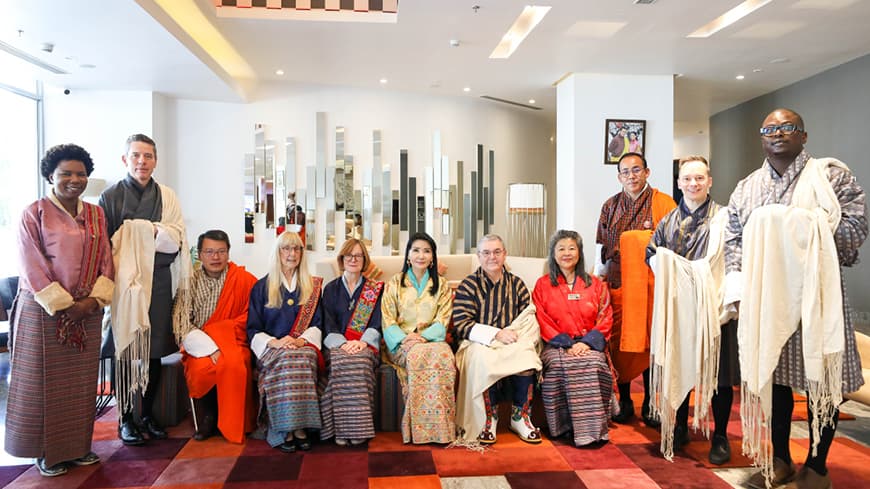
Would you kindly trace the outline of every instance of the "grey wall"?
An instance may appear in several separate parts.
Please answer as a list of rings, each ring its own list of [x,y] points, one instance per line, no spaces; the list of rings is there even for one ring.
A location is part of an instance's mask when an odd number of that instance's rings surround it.
[[[711,172],[715,182],[711,193],[714,199],[724,204],[738,181],[760,166],[764,157],[761,147],[758,129],[766,115],[776,108],[785,107],[795,110],[803,117],[808,135],[806,150],[816,157],[828,156],[838,158],[848,165],[866,192],[870,189],[870,90],[870,54],[714,115],[710,119]],[[858,313],[859,322],[870,323],[870,246],[866,241],[860,251],[861,263],[845,272],[848,293],[853,307]]]

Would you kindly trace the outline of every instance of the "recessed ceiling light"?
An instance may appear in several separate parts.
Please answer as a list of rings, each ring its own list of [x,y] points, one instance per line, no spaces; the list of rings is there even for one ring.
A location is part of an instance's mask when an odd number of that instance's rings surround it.
[[[706,38],[731,25],[758,9],[771,2],[773,0],[746,0],[707,24],[699,28],[687,36],[689,38]]]
[[[536,102],[536,100],[534,99],[529,99],[528,103],[531,104],[535,104]]]
[[[491,59],[508,59],[524,40],[527,36],[538,24],[548,12],[552,8],[548,6],[529,6],[527,5],[520,14],[492,52],[489,57]]]
[[[741,80],[745,79],[745,76],[744,75],[738,75],[735,77],[737,80]]]
[[[283,76],[285,74],[284,70],[280,69],[279,69],[275,71],[275,74],[279,76]]]
[[[763,69],[759,68],[755,68],[751,71],[754,73],[758,73],[763,72]]]
[[[776,58],[772,59],[769,63],[773,64],[786,63],[790,61],[790,59],[786,57],[779,57],[781,58]]]
[[[471,90],[471,88],[469,87],[464,87],[463,90],[465,92],[470,92]]]
[[[378,81],[382,84],[386,84],[388,81],[388,79],[384,78],[382,78]]]

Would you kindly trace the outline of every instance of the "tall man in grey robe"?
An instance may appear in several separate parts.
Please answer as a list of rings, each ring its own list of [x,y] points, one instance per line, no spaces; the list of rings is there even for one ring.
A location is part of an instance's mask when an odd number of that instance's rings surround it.
[[[173,263],[178,268],[187,250],[181,247],[186,241],[184,237],[184,225],[174,192],[166,186],[159,184],[151,177],[157,165],[156,143],[147,135],[135,134],[127,138],[125,154],[121,157],[128,173],[124,179],[106,189],[101,195],[99,203],[106,215],[109,235],[113,237],[126,220],[140,219],[152,222],[155,254],[153,260],[153,279],[148,310],[150,325],[150,361],[147,373],[147,387],[144,391],[139,416],[141,427],[134,422],[132,406],[119,403],[120,420],[119,437],[125,445],[142,445],[145,441],[142,431],[152,439],[166,438],[166,433],[154,420],[152,410],[160,384],[161,358],[178,350],[173,333],[171,320],[173,296],[178,284],[173,284]],[[136,367],[122,363],[115,370],[114,380],[119,400],[124,399],[126,394],[119,389],[129,382],[119,381]],[[104,347],[103,357],[113,355],[120,359],[119,352],[115,352],[114,333],[110,335]],[[113,238],[112,246],[122,250],[136,244]],[[113,324],[112,328],[125,327],[129,325]]]
[[[808,135],[802,118],[791,109],[777,109],[766,117],[760,130],[762,147],[766,155],[763,165],[738,184],[731,196],[729,206],[729,220],[725,234],[726,281],[725,302],[738,304],[747,298],[746,294],[760,292],[740,289],[744,244],[744,228],[754,210],[772,204],[792,205],[795,189],[802,178],[812,178],[806,169],[813,158],[804,148]],[[829,423],[823,422],[818,440],[810,433],[811,447],[816,445],[816,452],[811,448],[804,465],[798,473],[792,461],[789,446],[793,401],[792,389],[809,390],[802,346],[803,325],[799,325],[780,352],[779,361],[773,374],[770,418],[773,465],[772,481],[774,486],[791,481],[790,487],[830,487],[830,479],[827,474],[826,459],[837,427],[838,411],[835,406]],[[858,250],[868,234],[865,200],[865,194],[850,171],[842,166],[828,166],[824,171],[839,204],[841,217],[833,235],[840,268],[854,265],[858,259]],[[842,392],[856,391],[864,383],[857,351],[851,311],[840,274],[845,340],[842,356]],[[758,472],[749,479],[748,486],[760,489],[765,487],[765,474]],[[812,411],[812,397],[808,405],[809,421],[819,423],[823,416]],[[756,347],[740,343],[741,356]],[[753,375],[741,370],[742,375]],[[774,326],[759,325],[766,329]]]

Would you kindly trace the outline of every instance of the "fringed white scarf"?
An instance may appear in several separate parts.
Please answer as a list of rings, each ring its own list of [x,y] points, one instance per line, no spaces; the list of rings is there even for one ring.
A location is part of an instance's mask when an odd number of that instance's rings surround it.
[[[773,478],[773,460],[770,427],[772,380],[783,348],[798,328],[802,329],[802,347],[810,408],[817,415],[811,425],[814,443],[811,449],[815,455],[822,427],[832,425],[834,412],[842,400],[842,359],[845,344],[843,308],[839,263],[833,234],[840,220],[839,203],[827,177],[827,170],[831,165],[846,168],[841,162],[831,159],[820,160],[810,159],[802,171],[793,194],[791,206],[769,205],[755,209],[743,229],[743,298],[740,308],[740,326],[738,330],[741,376],[741,413],[743,436],[743,452],[761,467],[769,486]]]
[[[483,397],[491,386],[500,379],[512,375],[528,370],[541,371],[542,365],[539,354],[542,346],[539,325],[536,318],[536,307],[531,303],[506,329],[517,331],[518,337],[517,342],[507,345],[495,340],[488,346],[463,339],[455,355],[460,378],[456,420],[460,435],[450,446],[460,446],[479,451],[484,449],[476,439],[485,425],[486,415]]]
[[[723,304],[724,292],[724,267],[723,238],[728,209],[723,208],[710,220],[707,252],[704,258],[691,261],[664,247],[658,247],[655,263],[655,300],[653,312],[651,336],[651,384],[653,394],[650,401],[651,413],[661,416],[661,451],[667,460],[673,461],[673,432],[677,410],[691,390],[695,388],[695,406],[693,428],[700,431],[709,439],[709,405],[717,387],[720,349],[720,325],[731,319]]]

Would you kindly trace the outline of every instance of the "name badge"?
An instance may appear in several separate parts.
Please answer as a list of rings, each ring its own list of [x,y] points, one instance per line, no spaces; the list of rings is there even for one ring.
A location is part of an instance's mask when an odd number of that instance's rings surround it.
[[[580,294],[574,293],[569,293],[568,296],[567,295],[569,301],[575,301],[580,300]]]

